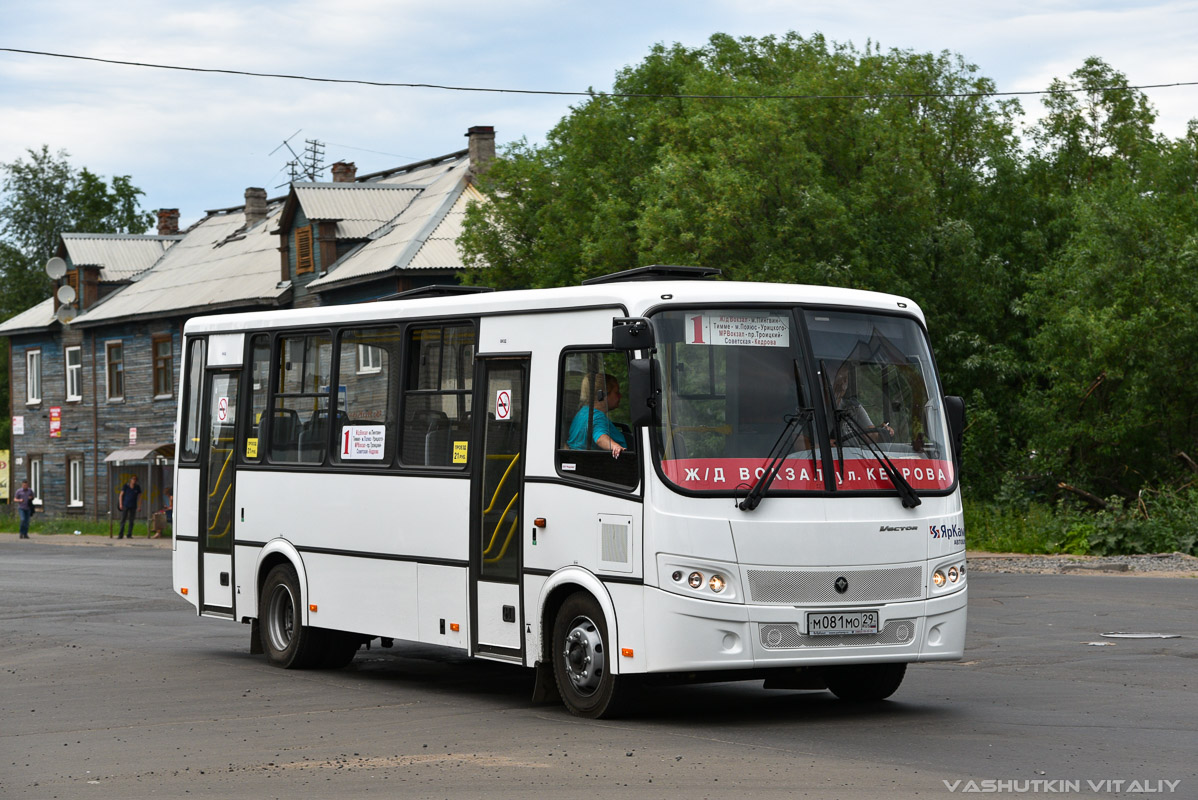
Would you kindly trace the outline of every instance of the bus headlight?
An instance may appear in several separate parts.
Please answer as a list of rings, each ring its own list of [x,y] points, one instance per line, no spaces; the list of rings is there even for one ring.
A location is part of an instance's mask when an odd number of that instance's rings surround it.
[[[658,589],[692,599],[736,603],[743,602],[740,587],[740,569],[737,563],[704,559],[687,556],[658,553],[657,558]]]
[[[949,568],[947,575],[948,579],[950,583],[956,583],[959,577],[958,568],[954,565]]]
[[[937,588],[945,585],[946,581],[946,575],[941,569],[937,569],[933,574],[933,582]]]

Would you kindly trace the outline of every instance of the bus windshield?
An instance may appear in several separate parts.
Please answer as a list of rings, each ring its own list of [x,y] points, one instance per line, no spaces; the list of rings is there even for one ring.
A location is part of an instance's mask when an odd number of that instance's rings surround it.
[[[662,475],[677,488],[690,492],[742,495],[764,476],[772,449],[778,443],[783,449],[769,492],[896,492],[884,460],[888,461],[915,491],[944,491],[955,483],[946,422],[926,337],[917,322],[909,317],[841,310],[755,309],[670,310],[654,316],[662,375],[662,409],[658,453]]]

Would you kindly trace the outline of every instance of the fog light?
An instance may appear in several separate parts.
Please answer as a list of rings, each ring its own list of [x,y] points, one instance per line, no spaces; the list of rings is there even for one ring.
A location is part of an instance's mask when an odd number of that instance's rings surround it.
[[[672,580],[675,582],[681,582],[683,578],[683,573],[679,570],[675,570],[672,574]]]
[[[713,592],[718,593],[722,592],[726,586],[726,581],[723,576],[716,574],[710,578],[709,585],[710,588]]]
[[[702,574],[696,571],[689,574],[688,582],[691,588],[698,589],[703,585],[704,579]]]
[[[944,586],[946,582],[946,577],[944,572],[938,569],[933,573],[933,581],[936,587],[940,587]]]
[[[948,571],[948,580],[953,583],[957,582],[959,576],[958,572],[958,568],[955,566],[951,566]]]

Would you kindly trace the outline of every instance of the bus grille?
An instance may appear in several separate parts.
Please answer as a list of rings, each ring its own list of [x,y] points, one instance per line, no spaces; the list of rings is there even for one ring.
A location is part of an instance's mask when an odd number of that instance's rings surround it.
[[[769,650],[792,649],[810,647],[888,645],[905,644],[913,640],[916,627],[916,620],[904,619],[888,621],[880,633],[860,635],[827,635],[811,636],[802,634],[797,624],[759,624],[759,638],[762,646]]]
[[[924,593],[924,582],[922,566],[857,570],[852,569],[811,571],[747,569],[749,595],[751,602],[793,605],[861,603],[877,603],[920,599]],[[836,591],[836,581],[842,577],[848,581],[848,588],[843,594]]]

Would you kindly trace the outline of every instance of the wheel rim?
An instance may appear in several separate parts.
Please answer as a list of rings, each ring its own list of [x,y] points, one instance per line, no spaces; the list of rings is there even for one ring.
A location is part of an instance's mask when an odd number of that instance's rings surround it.
[[[599,687],[605,671],[605,649],[601,634],[596,624],[590,619],[583,615],[572,620],[565,638],[562,654],[565,671],[573,687],[580,695],[589,696],[595,693]]]
[[[295,614],[295,604],[290,588],[284,584],[278,584],[272,593],[267,616],[267,631],[272,645],[278,651],[283,651],[288,648],[294,636]]]

